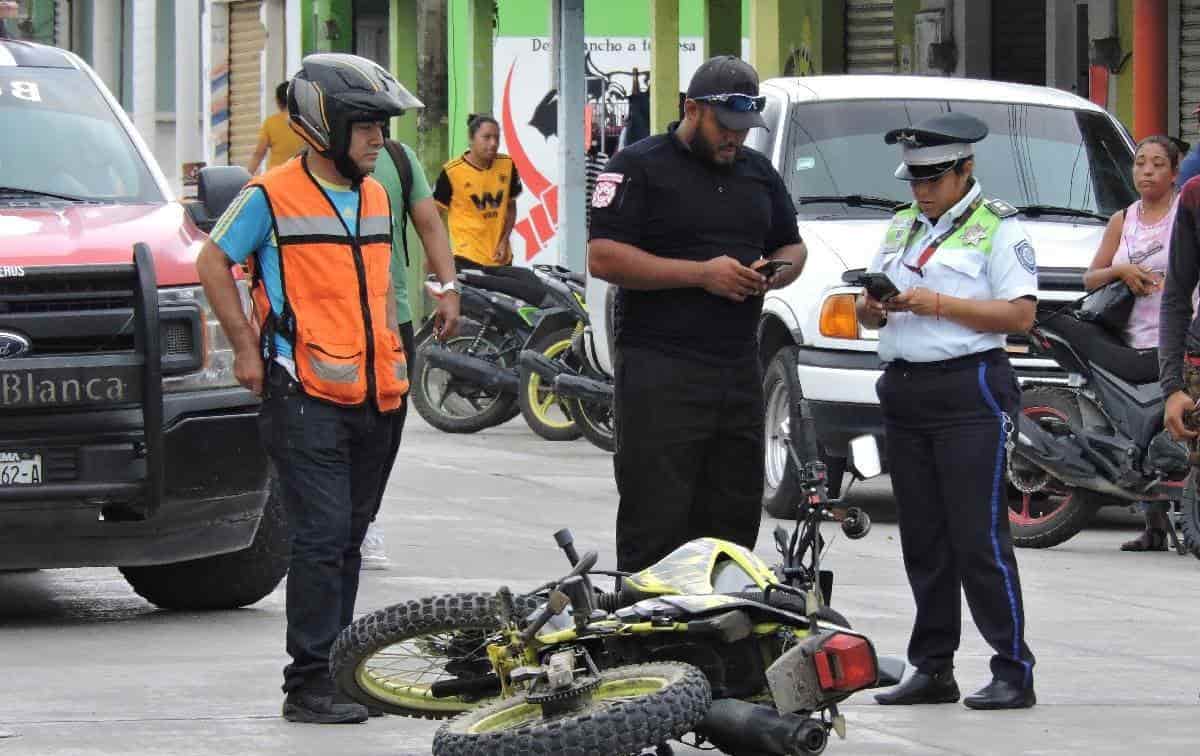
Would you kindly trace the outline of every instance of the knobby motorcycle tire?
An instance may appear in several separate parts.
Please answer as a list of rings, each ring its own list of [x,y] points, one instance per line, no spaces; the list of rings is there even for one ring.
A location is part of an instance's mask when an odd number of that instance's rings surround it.
[[[446,719],[476,706],[479,702],[460,701],[463,705],[454,710],[452,699],[430,699],[428,706],[422,706],[419,699],[407,704],[376,695],[363,686],[358,676],[360,668],[375,654],[394,644],[436,634],[461,631],[479,631],[482,635],[500,630],[500,607],[498,598],[493,594],[477,593],[456,593],[423,598],[393,605],[362,616],[343,629],[335,641],[330,654],[330,672],[339,690],[362,704],[377,707],[388,713],[419,718]],[[527,616],[538,608],[539,602],[534,596],[513,595],[518,615]]]
[[[531,707],[523,695],[501,700],[473,710],[443,725],[434,737],[433,756],[527,756],[533,754],[548,756],[616,756],[636,754],[691,731],[702,721],[711,704],[711,689],[703,673],[692,665],[672,661],[611,668],[600,673],[600,686],[594,694],[598,699],[577,713],[519,723],[514,727],[476,730],[488,720],[524,707]],[[664,684],[652,692],[638,695],[603,698],[606,685],[648,677],[663,678]]]
[[[1197,470],[1193,468],[1192,474],[1182,490],[1180,522],[1185,548],[1193,555],[1200,559],[1200,496],[1197,491]]]

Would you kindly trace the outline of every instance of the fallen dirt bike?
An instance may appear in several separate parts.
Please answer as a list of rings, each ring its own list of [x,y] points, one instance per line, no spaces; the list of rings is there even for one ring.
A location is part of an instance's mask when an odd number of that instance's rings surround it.
[[[820,523],[838,520],[849,538],[865,536],[871,524],[865,513],[826,500],[822,463],[800,466],[807,494],[792,534],[777,528],[774,539],[784,561],[774,569],[743,546],[712,538],[691,540],[646,570],[633,575],[595,570],[596,552],[578,557],[568,530],[554,535],[574,568],[564,577],[523,596],[503,587],[495,594],[452,594],[398,604],[361,617],[341,632],[331,655],[331,670],[340,690],[357,700],[396,714],[435,718],[455,717],[439,730],[432,745],[435,756],[498,754],[564,754],[594,756],[640,753],[647,748],[670,753],[666,742],[692,733],[697,745],[708,743],[737,756],[820,754],[832,730],[844,737],[845,723],[837,704],[859,689],[898,683],[904,664],[878,658],[871,642],[828,606],[833,573],[821,569]],[[617,576],[619,590],[601,593],[591,582],[592,575]],[[800,424],[811,439],[811,422]]]

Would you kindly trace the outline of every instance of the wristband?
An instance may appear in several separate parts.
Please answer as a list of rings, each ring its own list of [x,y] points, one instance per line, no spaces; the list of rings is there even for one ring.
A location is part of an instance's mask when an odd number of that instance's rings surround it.
[[[460,292],[459,286],[457,280],[453,280],[449,282],[439,282],[427,281],[425,284],[433,297],[440,297],[449,292]]]

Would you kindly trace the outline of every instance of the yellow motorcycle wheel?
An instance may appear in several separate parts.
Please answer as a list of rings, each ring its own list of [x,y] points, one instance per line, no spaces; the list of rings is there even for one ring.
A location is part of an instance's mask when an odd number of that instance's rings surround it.
[[[491,700],[498,692],[471,696],[433,697],[431,687],[435,682],[484,676],[492,672],[485,648],[500,627],[498,601],[494,594],[462,593],[437,596],[397,604],[360,617],[340,633],[331,652],[331,671],[338,689],[358,702],[397,715],[435,719],[450,718]],[[536,609],[539,603],[530,596],[513,596],[518,614],[525,617]]]
[[[538,373],[521,366],[518,393],[521,413],[531,429],[542,438],[553,441],[570,441],[580,438],[582,433],[569,411],[568,404],[562,400]],[[571,365],[575,361],[572,350],[573,328],[565,328],[550,333],[527,345],[527,349],[539,352],[552,361]]]
[[[443,725],[433,740],[433,756],[479,756],[502,753],[569,753],[581,756],[606,756],[641,752],[692,731],[702,720],[711,703],[711,688],[703,673],[693,666],[675,661],[618,667],[603,671],[589,701],[566,713],[545,715],[540,704],[530,703],[524,695],[513,696],[475,709]]]

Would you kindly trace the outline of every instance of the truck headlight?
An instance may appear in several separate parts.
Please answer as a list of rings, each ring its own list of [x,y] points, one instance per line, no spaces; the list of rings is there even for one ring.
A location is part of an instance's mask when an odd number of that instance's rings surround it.
[[[234,371],[234,351],[205,295],[202,286],[185,286],[159,289],[160,321],[165,324],[163,341],[164,361],[163,389],[166,393],[237,387],[238,383]],[[169,366],[172,355],[172,321],[169,315],[170,311],[191,309],[197,314],[200,343],[193,346],[200,351],[200,367],[180,374],[172,375]],[[249,282],[240,279],[237,284],[244,312],[250,313]]]

